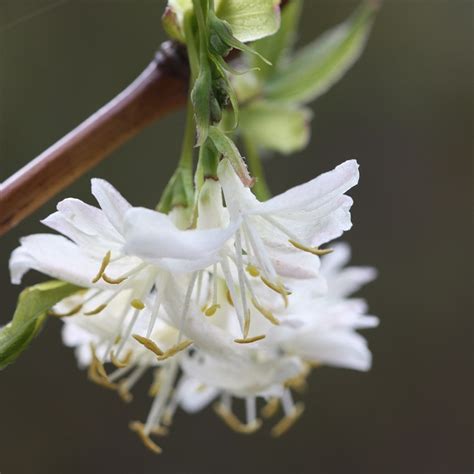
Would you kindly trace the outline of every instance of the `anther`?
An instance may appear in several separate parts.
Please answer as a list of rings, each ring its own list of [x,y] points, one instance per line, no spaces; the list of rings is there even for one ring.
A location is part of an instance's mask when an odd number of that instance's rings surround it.
[[[271,436],[278,437],[282,435],[290,429],[301,416],[304,411],[304,403],[297,403],[295,406],[293,411],[288,415],[283,418],[272,428],[271,432]]]
[[[246,434],[251,434],[258,430],[261,426],[261,420],[255,419],[252,423],[248,424],[243,423],[229,410],[221,403],[216,403],[213,407],[215,412],[226,424],[230,428],[235,431],[239,433]]]
[[[179,343],[173,346],[162,354],[162,355],[157,357],[158,360],[161,361],[173,356],[178,353],[184,350],[188,347],[194,342],[190,340],[186,340]]]
[[[118,368],[122,368],[127,367],[131,359],[133,353],[130,349],[122,360],[117,359],[112,351],[110,353],[110,358],[112,363]]]
[[[104,281],[110,284],[117,285],[121,283],[127,279],[128,277],[125,276],[123,277],[114,278],[110,277],[105,273],[103,273],[102,276],[101,276]]]
[[[72,316],[78,313],[82,309],[83,305],[84,304],[79,304],[66,313],[59,313],[55,312],[52,310],[48,311],[48,315],[51,316],[60,318]]]
[[[288,296],[292,293],[285,289],[283,285],[279,284],[275,284],[270,281],[264,277],[262,275],[260,278],[261,280],[267,287],[280,294],[283,298],[285,306],[286,308],[288,305]]]
[[[83,313],[86,316],[90,316],[98,314],[105,309],[107,305],[105,304],[101,304],[94,309]]]
[[[136,298],[130,302],[130,305],[134,308],[138,310],[141,310],[145,308],[145,305],[140,299]]]
[[[260,270],[255,266],[251,264],[249,264],[248,266],[247,264],[246,270],[252,277],[256,277],[260,276]]]
[[[150,339],[143,336],[137,335],[139,334],[134,334],[132,337],[138,342],[154,353],[154,354],[158,356],[162,356],[164,353],[158,346],[155,342]]]
[[[302,244],[291,239],[289,239],[289,241],[294,247],[298,249],[312,254],[318,256],[322,256],[330,253],[334,250],[330,248],[326,249],[321,249],[317,247],[309,247]]]
[[[111,258],[111,251],[108,251],[104,257],[102,261],[98,272],[96,276],[92,279],[92,283],[95,283],[99,281],[102,277],[106,269],[110,262]]]
[[[257,310],[270,322],[275,325],[279,325],[280,321],[273,315],[271,311],[261,306],[255,299],[256,298],[252,298],[252,303]]]
[[[143,423],[136,421],[129,423],[129,428],[137,434],[140,438],[146,447],[156,454],[161,454],[162,450],[156,443],[152,441],[150,437],[145,432],[145,426]]]
[[[220,307],[220,305],[218,304],[214,304],[209,307],[204,308],[203,313],[204,311],[205,316],[210,317],[214,315]]]
[[[131,392],[129,390],[126,382],[125,380],[121,382],[118,385],[117,391],[120,397],[124,402],[129,403],[133,400],[133,396]]]
[[[265,418],[269,418],[273,417],[276,413],[279,407],[280,403],[279,399],[275,397],[271,398],[270,398],[266,405],[261,409],[261,415]]]
[[[246,344],[256,342],[265,338],[267,336],[263,335],[260,335],[256,336],[248,338],[242,338],[234,339],[234,342],[241,344]]]

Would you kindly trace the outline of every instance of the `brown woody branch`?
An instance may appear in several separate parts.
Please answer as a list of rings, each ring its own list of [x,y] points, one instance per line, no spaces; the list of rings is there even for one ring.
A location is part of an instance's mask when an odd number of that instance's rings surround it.
[[[186,102],[189,75],[187,58],[184,49],[176,43],[170,41],[163,43],[154,59],[133,83],[117,96],[77,127],[0,185],[0,236],[7,232],[57,193],[66,187],[96,165],[120,145],[135,135],[150,123],[180,107]]]

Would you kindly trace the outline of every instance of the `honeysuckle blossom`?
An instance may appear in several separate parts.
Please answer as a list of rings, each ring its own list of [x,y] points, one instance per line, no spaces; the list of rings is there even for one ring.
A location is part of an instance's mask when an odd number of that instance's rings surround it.
[[[321,274],[325,284],[316,286],[316,292],[312,281],[293,281],[294,300],[286,309],[277,297],[274,311],[281,324],[276,327],[261,319],[253,319],[258,331],[266,330],[269,336],[257,344],[255,360],[266,362],[270,368],[276,361],[290,357],[296,357],[300,360],[299,372],[280,381],[275,377],[273,386],[264,388],[252,385],[245,391],[246,382],[256,375],[255,371],[237,366],[232,366],[221,360],[200,354],[183,359],[183,368],[188,377],[179,387],[179,404],[190,413],[200,410],[218,396],[220,401],[215,407],[216,411],[230,427],[240,432],[252,432],[260,426],[255,407],[257,396],[266,399],[268,403],[261,416],[268,416],[281,404],[284,416],[274,427],[272,434],[279,437],[302,413],[302,404],[294,404],[291,389],[303,387],[312,366],[331,365],[365,371],[371,366],[371,355],[366,340],[354,330],[373,327],[379,323],[377,318],[366,315],[367,306],[363,300],[348,297],[363,285],[375,278],[375,269],[368,267],[342,267],[349,262],[350,248],[344,244],[337,244],[334,248],[334,253],[322,257]],[[221,305],[214,318],[220,319],[217,324],[235,334],[233,306],[225,302],[225,295],[218,299]],[[232,412],[232,398],[244,398],[246,408],[246,423],[241,423]]]

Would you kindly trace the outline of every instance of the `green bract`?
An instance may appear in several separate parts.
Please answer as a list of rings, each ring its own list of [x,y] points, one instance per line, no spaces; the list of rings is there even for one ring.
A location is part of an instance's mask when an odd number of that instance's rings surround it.
[[[294,40],[294,33],[301,9],[302,1],[295,0],[286,6],[282,16],[282,24],[280,30],[274,35],[256,42],[252,45],[255,51],[266,57],[273,63],[273,67],[269,67],[257,57],[248,55],[247,60],[250,66],[260,68],[244,77],[234,79],[235,87],[240,102],[244,104],[240,109],[240,128],[248,141],[252,141],[260,148],[287,153],[299,150],[307,144],[309,137],[308,123],[310,115],[303,105],[320,96],[342,77],[360,56],[367,39],[377,7],[377,2],[370,0],[365,1],[350,18],[340,25],[326,32],[322,36],[299,51],[291,58],[289,52]]]
[[[0,329],[0,369],[4,368],[11,363],[24,351],[43,325],[46,319],[48,310],[57,303],[68,296],[80,290],[81,288],[65,282],[53,280],[27,288],[21,292],[15,312],[12,321]]]
[[[275,33],[278,30],[280,22],[279,0],[217,0],[214,2],[216,15],[222,20],[226,21],[229,25],[235,38],[243,42],[253,41]],[[193,9],[192,0],[169,0],[167,8],[163,17],[164,28],[171,37],[183,42],[185,38],[183,24],[185,13]]]
[[[282,68],[268,82],[264,87],[266,97],[280,101],[304,103],[315,99],[325,92],[347,72],[360,56],[366,43],[376,9],[376,1],[365,1],[347,21],[325,33],[319,38],[296,53],[293,59]]]

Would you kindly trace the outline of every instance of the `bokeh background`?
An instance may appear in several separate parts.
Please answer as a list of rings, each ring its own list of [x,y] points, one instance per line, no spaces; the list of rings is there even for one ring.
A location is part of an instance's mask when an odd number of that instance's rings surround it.
[[[308,149],[291,157],[277,156],[267,163],[268,176],[274,193],[306,180],[348,158],[357,158],[361,165],[361,183],[354,191],[353,230],[345,236],[354,249],[353,262],[377,266],[380,278],[361,292],[369,300],[371,313],[381,317],[380,328],[366,332],[374,355],[374,370],[366,374],[326,367],[315,372],[305,399],[308,411],[292,431],[277,441],[269,437],[267,428],[250,438],[230,432],[209,409],[193,417],[178,412],[171,436],[161,443],[165,451],[159,458],[149,453],[127,428],[129,419],[144,419],[150,402],[144,394],[145,384],[139,385],[134,403],[125,406],[116,395],[87,382],[86,374],[77,370],[73,353],[61,344],[59,321],[52,321],[20,360],[0,374],[0,470],[1,474],[150,473],[285,473],[452,474],[472,472],[472,228],[472,40],[473,1],[467,0],[388,0],[380,12],[364,56],[343,80],[314,104],[313,139]],[[62,2],[47,11],[40,10],[54,1],[38,0],[0,0],[0,180],[5,179],[118,93],[143,69],[164,37],[159,20],[165,2],[146,0],[91,0]],[[109,179],[136,205],[153,206],[172,171],[180,146],[184,113],[175,113],[144,131],[58,197],[74,196],[92,203],[88,181],[93,175]],[[13,312],[20,288],[10,285],[7,262],[21,235],[45,231],[38,221],[54,210],[55,202],[49,203],[0,240],[0,323],[6,323]],[[298,42],[304,44],[327,28],[343,20],[358,2],[346,0],[307,0]],[[25,283],[39,282],[43,277],[31,273]]]

